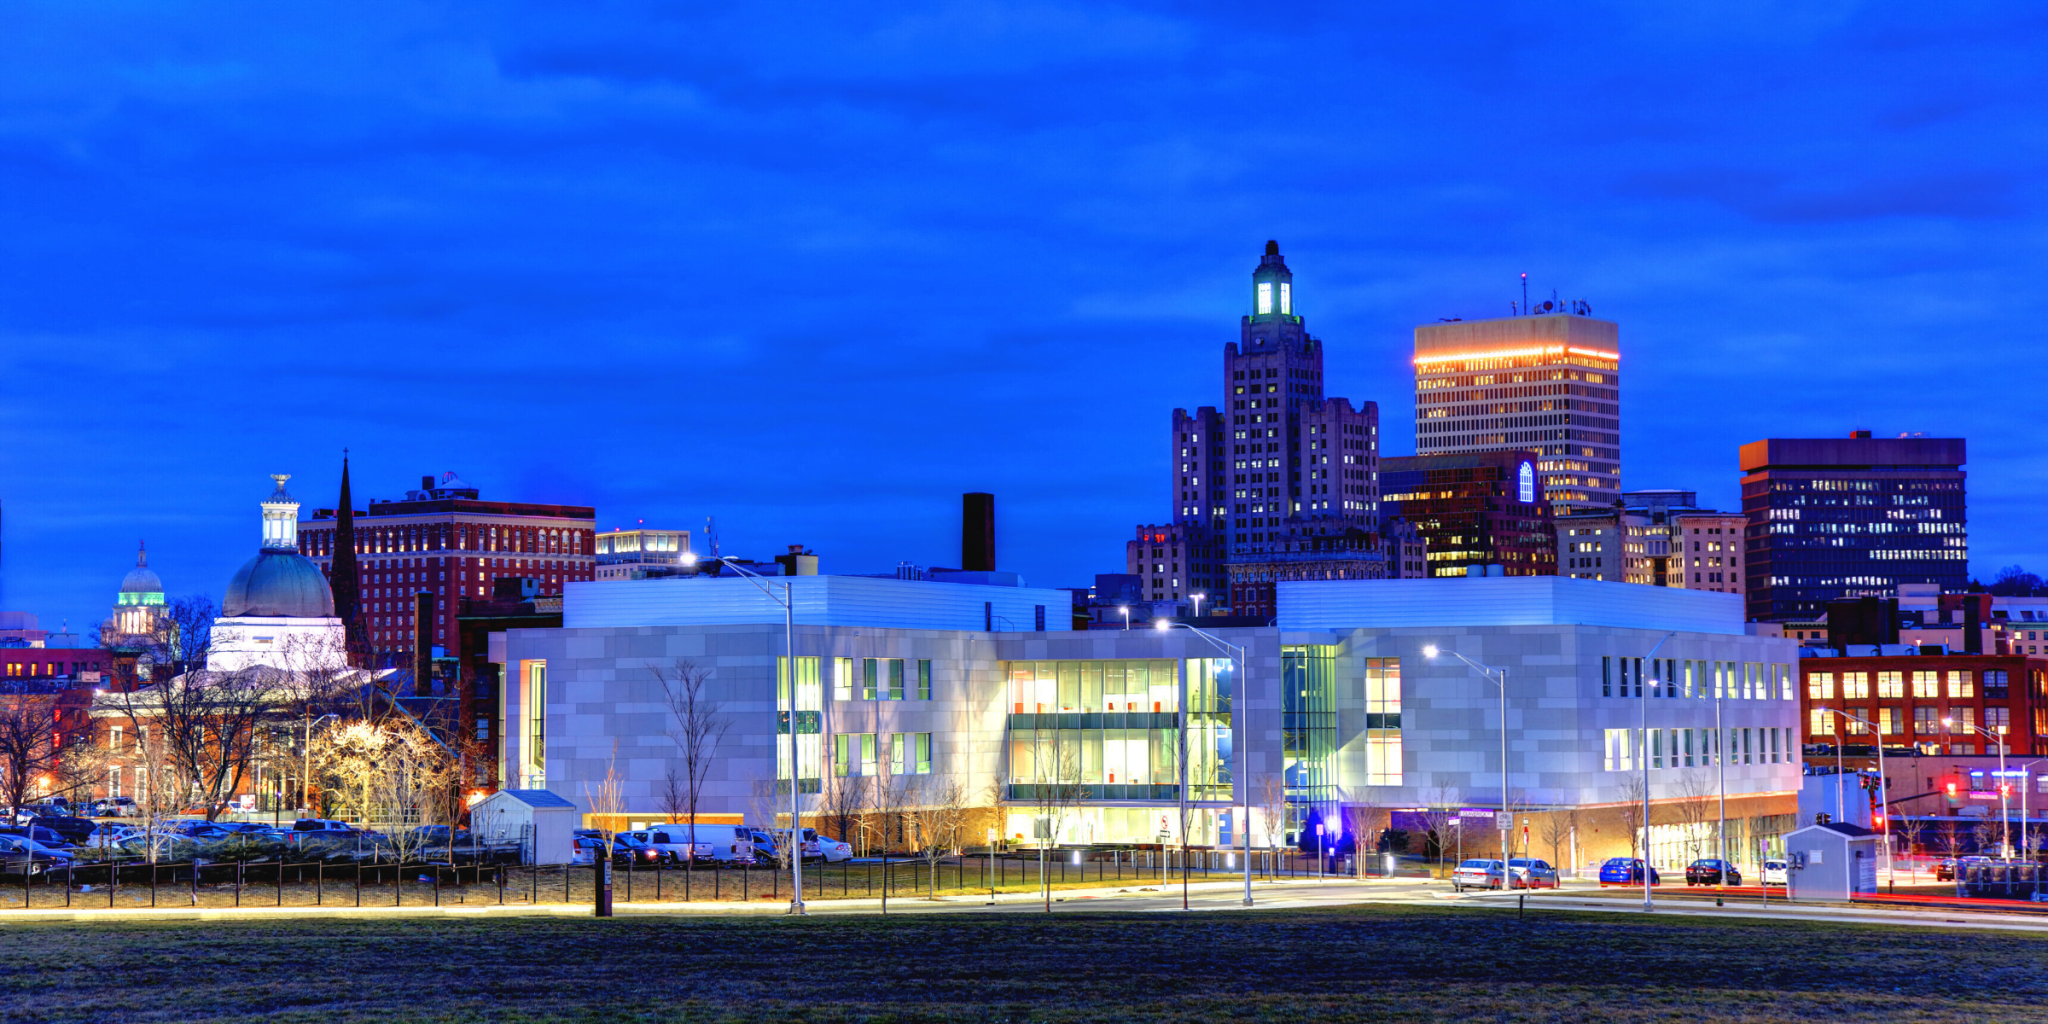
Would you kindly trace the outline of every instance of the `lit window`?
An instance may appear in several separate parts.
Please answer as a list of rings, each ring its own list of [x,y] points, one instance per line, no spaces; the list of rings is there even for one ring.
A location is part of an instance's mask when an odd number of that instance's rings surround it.
[[[1257,303],[1256,312],[1261,315],[1273,313],[1273,285],[1268,282],[1262,282],[1257,285]]]

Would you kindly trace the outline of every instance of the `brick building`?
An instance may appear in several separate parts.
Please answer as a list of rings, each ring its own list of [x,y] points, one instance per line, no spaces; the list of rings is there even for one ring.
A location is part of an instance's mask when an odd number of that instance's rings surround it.
[[[1804,743],[1820,747],[1872,747],[1881,739],[1886,748],[1913,748],[1924,754],[1962,756],[1997,754],[1997,744],[1973,730],[1978,728],[2006,737],[2007,757],[2048,754],[2048,658],[2007,655],[1953,654],[1878,654],[1870,647],[1848,646],[1853,656],[1816,655],[1816,649],[1805,649],[1800,664]],[[1834,713],[1842,709],[1879,726],[1875,736],[1869,728]]]
[[[1463,576],[1467,565],[1502,564],[1505,575],[1551,575],[1557,572],[1557,548],[1551,509],[1538,484],[1538,455],[1531,450],[1383,458],[1380,463],[1382,499],[1388,513],[1406,517],[1422,536],[1429,576]]]
[[[323,569],[335,590],[337,615],[360,626],[370,665],[413,665],[422,643],[444,649],[445,657],[462,657],[458,619],[460,600],[490,598],[495,580],[520,577],[536,580],[541,595],[560,595],[564,584],[594,578],[595,512],[590,506],[480,500],[479,491],[448,473],[439,482],[423,476],[420,488],[397,500],[371,499],[365,511],[349,510],[355,543],[351,559],[356,565],[355,580],[333,581],[343,520],[337,509],[317,509],[299,525],[299,550]],[[352,581],[360,607],[351,610],[343,594]]]

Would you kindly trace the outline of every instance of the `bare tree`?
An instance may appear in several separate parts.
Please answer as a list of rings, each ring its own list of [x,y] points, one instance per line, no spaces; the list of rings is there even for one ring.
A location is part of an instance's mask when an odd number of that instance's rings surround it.
[[[786,806],[785,795],[781,793],[779,784],[776,780],[755,779],[751,785],[748,800],[748,819],[774,838],[774,854],[778,866],[787,867],[790,853],[785,837],[788,833],[781,828],[781,816]]]
[[[1279,840],[1285,830],[1287,811],[1285,776],[1280,772],[1271,772],[1260,777],[1256,785],[1254,799],[1262,816],[1266,819],[1266,836],[1269,855],[1277,870]]]
[[[870,777],[855,775],[829,777],[825,780],[821,803],[822,819],[836,833],[835,838],[850,842],[858,838],[863,815],[868,807],[868,796],[871,782]]]
[[[446,795],[457,779],[458,765],[452,753],[419,724],[400,715],[381,722],[349,721],[327,733],[314,766],[321,774],[324,790],[366,827],[380,824],[400,862],[417,854],[433,839],[429,827],[452,823]]]
[[[1369,844],[1375,848],[1379,834],[1378,824],[1382,813],[1380,806],[1366,793],[1354,793],[1356,798],[1353,802],[1340,805],[1344,828],[1353,837],[1354,849],[1354,872],[1357,877],[1364,877],[1366,860]]]
[[[1645,796],[1644,782],[1640,772],[1624,772],[1621,782],[1624,800],[1614,813],[1620,827],[1628,839],[1631,858],[1640,857],[1647,863],[1648,858],[1639,852],[1646,833],[1643,807]]]
[[[905,808],[905,795],[902,783],[892,775],[885,774],[874,777],[870,785],[871,811],[863,820],[863,830],[868,846],[886,856],[895,843],[902,826],[901,817]]]
[[[731,724],[722,713],[722,703],[708,699],[705,688],[712,671],[688,659],[678,657],[668,666],[652,666],[650,670],[662,687],[664,702],[673,720],[669,734],[677,745],[681,763],[682,808],[691,826],[695,825],[704,787],[719,744]]]
[[[672,822],[681,822],[688,810],[687,794],[681,778],[673,766],[666,769],[660,796],[662,808],[668,820]]]
[[[1675,782],[1677,799],[1671,806],[1672,823],[1681,827],[1690,860],[1701,858],[1713,846],[1710,842],[1713,801],[1717,791],[1713,776],[1705,768],[1682,771]]]
[[[617,770],[617,740],[615,736],[605,774],[594,789],[585,783],[585,796],[591,807],[595,823],[603,842],[603,848],[607,855],[611,851],[614,838],[618,830],[612,827],[624,813],[623,781]]]
[[[1051,911],[1051,891],[1047,862],[1051,847],[1056,845],[1066,825],[1077,809],[1084,792],[1082,781],[1077,736],[1070,736],[1071,730],[1050,729],[1038,731],[1034,751],[1032,803],[1036,812],[1042,888],[1046,913]],[[1186,823],[1183,819],[1182,826],[1185,835]]]
[[[60,731],[55,694],[29,692],[28,687],[17,685],[0,694],[0,798],[16,813],[28,804],[30,794],[55,795],[74,789],[79,758],[73,748],[90,745],[88,732],[81,730],[68,736]]]
[[[907,815],[917,852],[926,861],[930,875],[929,891],[933,899],[937,898],[938,881],[937,866],[946,855],[959,852],[969,813],[966,788],[953,777],[927,776],[918,802]]]
[[[1560,868],[1560,878],[1568,859],[1559,852],[1568,848],[1579,825],[1579,811],[1575,806],[1562,809],[1554,809],[1544,815],[1538,826],[1541,837],[1551,853],[1550,863]]]
[[[1433,845],[1436,852],[1435,863],[1436,872],[1440,877],[1446,848],[1451,845],[1450,827],[1457,814],[1456,793],[1447,787],[1439,785],[1426,795],[1425,804],[1419,815],[1426,833],[1425,852]]]

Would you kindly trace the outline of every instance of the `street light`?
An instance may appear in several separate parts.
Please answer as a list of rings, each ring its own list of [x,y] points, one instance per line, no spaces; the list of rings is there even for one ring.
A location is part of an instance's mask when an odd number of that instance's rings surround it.
[[[1894,884],[1892,856],[1890,848],[1891,837],[1888,826],[1888,780],[1884,764],[1884,748],[1883,733],[1875,723],[1842,709],[1827,708],[1843,717],[1862,724],[1869,728],[1877,741],[1880,794],[1879,804],[1883,836],[1883,842],[1886,853],[1884,868],[1888,884]],[[1838,763],[1838,793],[1840,785],[1840,768]],[[1837,744],[1838,760],[1842,744]]]
[[[1203,592],[1190,595],[1194,605],[1194,618],[1200,619],[1200,605],[1206,596]]]
[[[1425,657],[1433,660],[1441,653],[1447,653],[1463,662],[1500,687],[1500,717],[1501,775],[1502,780],[1501,811],[1497,819],[1501,840],[1503,879],[1503,893],[1509,885],[1509,837],[1512,825],[1512,816],[1509,807],[1508,765],[1507,754],[1507,703],[1505,683],[1505,669],[1496,669],[1473,660],[1456,651],[1442,651],[1434,644],[1422,647]]]
[[[1646,686],[1639,668],[1637,682],[1639,701],[1639,734],[1641,741],[1641,767],[1643,792],[1642,811],[1643,894],[1645,912],[1653,910],[1652,884],[1653,870],[1650,860],[1650,820],[1649,734],[1647,728],[1647,701],[1658,680],[1648,680],[1652,685]],[[1653,675],[1658,674],[1655,655],[1668,640],[1675,636],[1676,632],[1667,632],[1650,650],[1647,656]],[[1724,849],[1721,854],[1722,860],[1719,870],[1725,887],[1726,862]]]
[[[1130,610],[1128,605],[1119,605],[1119,611],[1123,614],[1124,620],[1124,626],[1125,630],[1130,630]]]
[[[1244,866],[1244,889],[1243,906],[1253,906],[1252,871],[1250,853],[1250,785],[1248,772],[1249,722],[1249,708],[1245,701],[1247,686],[1245,652],[1242,646],[1229,643],[1206,631],[1185,623],[1177,623],[1161,618],[1156,624],[1162,633],[1178,626],[1191,632],[1232,655],[1237,663],[1235,690],[1232,697],[1233,741],[1238,759],[1238,775],[1236,788],[1242,791],[1244,812],[1238,825]],[[1181,709],[1183,731],[1188,723],[1187,707]],[[1243,712],[1242,725],[1236,724],[1240,708]]]
[[[785,612],[785,671],[790,703],[788,723],[790,778],[790,807],[791,821],[789,841],[793,879],[793,892],[789,913],[793,915],[806,915],[806,909],[803,897],[801,828],[799,796],[801,772],[797,739],[798,727],[798,674],[794,651],[793,618],[793,584],[785,579],[781,598],[764,582],[766,578],[737,564],[732,556],[722,556],[714,559],[748,579],[769,598],[782,606]]]
[[[1998,748],[1999,760],[1999,788],[2001,808],[2001,842],[2003,849],[2004,859],[2010,859],[2011,852],[2009,810],[2006,775],[2005,745],[2002,732],[1995,734],[1981,727],[1965,722],[1964,728],[1991,739]],[[1953,728],[1954,722],[1953,717],[1945,717],[1941,720],[1945,728]]]

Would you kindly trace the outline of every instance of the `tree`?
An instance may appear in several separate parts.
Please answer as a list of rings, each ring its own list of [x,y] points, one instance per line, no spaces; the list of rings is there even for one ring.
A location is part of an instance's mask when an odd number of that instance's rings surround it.
[[[605,774],[594,789],[585,783],[585,796],[591,807],[606,852],[610,851],[617,830],[611,827],[624,813],[623,782],[617,770],[617,740],[614,736],[611,754],[608,760]]]
[[[664,703],[673,719],[669,734],[677,745],[681,763],[681,807],[694,827],[708,773],[718,746],[731,724],[722,713],[722,705],[706,696],[706,686],[712,671],[688,659],[679,658],[667,666],[653,666],[650,670],[662,687]]]
[[[1457,794],[1448,787],[1439,785],[1426,797],[1425,806],[1419,814],[1427,836],[1425,854],[1434,847],[1437,875],[1441,876],[1444,853],[1452,841],[1449,832],[1457,815]]]
[[[1353,802],[1341,805],[1340,811],[1345,829],[1352,837],[1354,846],[1354,869],[1357,877],[1364,878],[1367,853],[1376,849],[1379,833],[1379,823],[1382,813],[1380,806],[1368,796],[1362,795]]]
[[[2038,575],[2025,571],[2021,566],[2014,564],[2000,569],[1988,589],[1995,596],[2038,596],[2048,592],[2048,587]]]
[[[1261,813],[1265,820],[1265,831],[1269,855],[1277,870],[1279,840],[1285,830],[1287,809],[1285,778],[1281,772],[1271,772],[1262,776],[1257,783],[1255,799]]]
[[[1628,838],[1631,858],[1642,857],[1647,864],[1647,857],[1640,852],[1646,824],[1644,817],[1645,784],[1640,771],[1624,772],[1621,782],[1624,800],[1614,811],[1619,825]]]
[[[937,865],[944,856],[959,850],[969,814],[966,788],[953,777],[927,776],[920,799],[907,816],[918,853],[926,861],[930,875],[930,897],[936,900],[938,886]]]
[[[869,777],[856,775],[831,776],[825,780],[821,803],[822,821],[832,829],[836,838],[850,842],[858,839],[863,815],[868,808]]]
[[[1715,846],[1708,841],[1714,832],[1709,823],[1717,820],[1714,812],[1714,801],[1718,791],[1712,774],[1702,767],[1681,772],[1676,781],[1677,800],[1669,808],[1675,824],[1681,825],[1690,860],[1706,856]]]
[[[1032,802],[1036,811],[1042,887],[1046,913],[1051,911],[1051,893],[1047,863],[1050,848],[1058,843],[1060,836],[1083,796],[1077,734],[1074,730],[1043,729],[1037,731],[1034,752]],[[1184,836],[1186,829],[1186,804],[1184,800],[1182,828]]]
[[[86,738],[84,733],[66,737],[60,730],[56,700],[52,694],[30,692],[27,686],[17,685],[0,694],[0,798],[15,813],[28,804],[31,793],[51,794],[71,787],[65,771],[69,750]],[[66,777],[60,787],[60,776]]]
[[[452,823],[445,797],[457,777],[456,759],[424,728],[407,717],[394,716],[381,723],[354,720],[330,730],[315,763],[325,788],[366,827],[378,822],[385,825],[387,837],[401,862],[422,850],[430,838],[424,828]]]
[[[1541,838],[1548,847],[1551,854],[1550,862],[1555,866],[1566,865],[1566,858],[1559,853],[1570,845],[1579,824],[1579,812],[1575,807],[1558,810],[1553,810],[1545,815],[1538,826]]]

